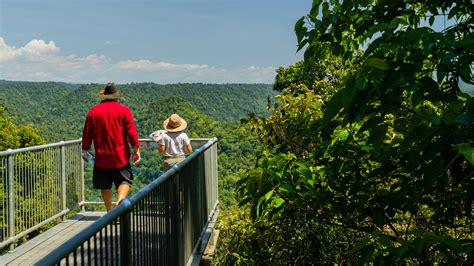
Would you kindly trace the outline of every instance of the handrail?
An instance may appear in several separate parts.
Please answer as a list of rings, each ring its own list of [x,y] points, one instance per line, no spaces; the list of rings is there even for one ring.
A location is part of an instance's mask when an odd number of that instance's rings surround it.
[[[67,145],[70,144],[82,143],[82,138],[79,138],[79,139],[67,141],[62,141],[55,143],[40,145],[22,148],[14,149],[9,149],[5,151],[0,151],[0,156],[10,155],[20,153],[31,151],[35,151],[44,149],[49,148]]]
[[[196,186],[205,186],[207,181],[203,169],[199,168],[199,163],[203,163],[205,152],[217,142],[218,138],[213,138],[197,149],[182,162],[174,166],[131,197],[123,200],[121,204],[89,226],[77,235],[53,251],[37,263],[37,265],[51,265],[59,263],[63,259],[67,259],[72,253],[74,261],[78,260],[75,253],[80,249],[84,252],[86,242],[90,253],[91,245],[97,245],[96,238],[98,233],[102,235],[102,231],[114,231],[116,235],[120,234],[120,251],[118,251],[121,263],[127,265],[131,262],[132,254],[128,254],[132,246],[130,235],[132,230],[131,226],[135,226],[133,230],[138,235],[136,227],[141,221],[139,216],[145,216],[150,219],[159,214],[166,216],[165,224],[160,226],[162,233],[170,231],[175,235],[171,237],[179,238],[184,229],[179,227],[192,226],[196,223],[207,225],[209,215],[216,209],[219,201],[215,198],[210,211],[206,211],[205,217],[206,221],[199,221],[197,217],[192,217],[193,221],[182,220],[186,213],[191,211],[188,206],[182,205],[188,202],[192,205],[194,198],[201,202],[195,208],[202,208],[205,204],[209,210],[206,192],[197,196],[191,194],[202,193],[191,191],[183,182],[180,178],[186,179],[185,173],[194,170],[192,180],[196,179]],[[137,208],[148,203],[145,199],[159,192],[164,186],[171,189],[157,197],[164,200],[163,206],[149,206],[145,208],[165,208],[154,212],[140,212]],[[173,264],[184,264],[186,260],[182,256],[190,256],[190,254],[183,254],[182,250],[171,250],[180,247],[172,245],[179,239],[167,239],[166,244],[172,247],[169,252],[174,252],[178,257],[169,256]],[[191,235],[184,237],[200,241],[198,237]],[[217,176],[215,172],[214,180],[215,184],[210,185],[217,187]],[[120,217],[120,232],[117,228],[117,222]],[[138,217],[131,222],[131,214]],[[203,228],[196,228],[192,230],[201,232]],[[103,256],[113,256],[113,250],[111,254],[107,253]],[[94,244],[90,244],[91,239],[94,239]],[[123,251],[127,254],[119,254]],[[83,258],[85,253],[81,253]],[[199,179],[201,175],[203,180]]]

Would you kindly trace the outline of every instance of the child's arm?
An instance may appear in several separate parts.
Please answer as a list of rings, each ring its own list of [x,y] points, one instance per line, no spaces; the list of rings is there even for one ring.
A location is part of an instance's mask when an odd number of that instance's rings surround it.
[[[159,145],[158,148],[159,153],[161,154],[165,153],[166,149],[166,146],[164,145]]]
[[[166,150],[166,147],[165,142],[163,138],[163,133],[160,134],[160,139],[159,139],[157,144],[158,146],[158,151],[160,154],[164,154]]]
[[[192,146],[189,144],[188,144],[184,146],[184,151],[187,153],[192,153]]]

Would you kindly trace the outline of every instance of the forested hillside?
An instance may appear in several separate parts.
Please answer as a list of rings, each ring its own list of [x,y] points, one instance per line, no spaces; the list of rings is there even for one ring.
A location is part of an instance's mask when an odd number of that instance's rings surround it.
[[[0,85],[0,104],[17,124],[29,124],[38,129],[48,142],[54,142],[62,140],[79,138],[82,133],[83,123],[88,110],[101,100],[96,96],[103,85],[97,84],[80,85],[51,82],[18,82],[2,81]],[[125,96],[120,101],[129,106],[134,114],[137,123],[143,124],[141,113],[150,108],[156,108],[156,104],[152,107],[155,102],[160,102],[163,117],[171,114],[167,109],[173,108],[175,96],[182,98],[191,104],[199,111],[220,122],[235,123],[246,116],[248,112],[262,114],[266,113],[267,100],[275,94],[272,90],[270,85],[262,84],[180,84],[161,85],[152,83],[132,83],[118,86]],[[151,126],[145,129],[138,126],[139,137],[147,137]],[[160,121],[157,117],[156,127],[160,127]]]
[[[241,119],[246,118],[249,112],[266,115],[268,102],[275,94],[270,85],[260,84],[179,84],[161,85],[150,83],[134,83],[118,86],[125,96],[119,100],[130,107],[133,112],[140,138],[147,138],[150,133],[162,128],[162,123],[171,113],[178,113],[188,121],[187,133],[193,138],[221,137],[218,145],[220,201],[223,208],[236,204],[235,182],[243,175],[246,168],[254,163],[253,153],[256,147],[255,139],[249,131],[239,127]],[[45,138],[47,143],[80,138],[82,134],[83,125],[88,109],[101,101],[97,94],[104,85],[96,84],[81,85],[52,82],[21,82],[1,81],[0,86],[0,103],[16,124],[24,124],[32,126],[22,126],[20,132],[33,131]],[[143,159],[139,167],[133,169],[137,177],[133,191],[137,191],[161,174],[162,159],[154,149],[143,149]],[[92,167],[86,167],[86,179],[87,199],[92,201],[101,200],[98,191],[93,191],[90,178]],[[4,149],[18,147],[18,145],[8,146],[13,141],[8,139],[2,140],[0,134],[0,143]]]

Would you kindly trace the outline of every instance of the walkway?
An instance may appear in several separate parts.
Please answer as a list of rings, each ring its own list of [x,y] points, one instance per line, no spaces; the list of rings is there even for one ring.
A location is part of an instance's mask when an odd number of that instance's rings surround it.
[[[39,260],[66,241],[91,224],[105,214],[105,212],[82,212],[37,236],[9,253],[0,256],[0,265],[32,265]]]

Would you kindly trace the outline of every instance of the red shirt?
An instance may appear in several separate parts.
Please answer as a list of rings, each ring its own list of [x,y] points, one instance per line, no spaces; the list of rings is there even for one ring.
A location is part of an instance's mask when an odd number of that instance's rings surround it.
[[[93,141],[95,152],[95,166],[101,168],[119,168],[125,166],[129,161],[131,155],[130,151],[129,142],[134,148],[139,146],[138,136],[132,114],[128,107],[113,100],[105,100],[91,108],[87,115],[82,138],[82,150],[89,150]]]

